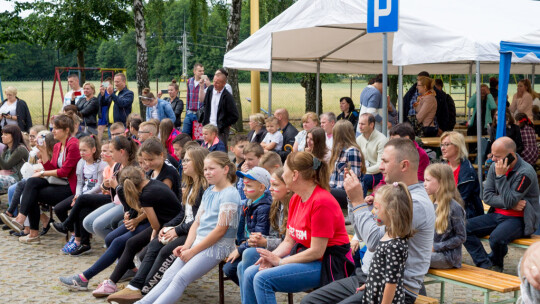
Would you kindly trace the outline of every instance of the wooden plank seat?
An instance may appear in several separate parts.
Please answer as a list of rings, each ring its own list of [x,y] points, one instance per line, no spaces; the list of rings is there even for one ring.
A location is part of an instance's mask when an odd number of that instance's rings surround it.
[[[427,276],[433,280],[423,282],[426,284],[432,284],[437,283],[441,284],[440,302],[444,304],[444,296],[445,284],[446,282],[484,292],[484,304],[493,303],[514,303],[517,301],[521,283],[518,277],[511,275],[463,264],[462,268],[444,269],[429,269]],[[513,292],[513,297],[509,299],[497,302],[490,302],[490,292],[495,292],[504,293]]]
[[[219,264],[218,269],[219,275],[218,273],[218,277],[219,283],[218,281],[219,291],[219,304],[223,304],[225,303],[224,294],[224,281],[231,280],[230,278],[226,277],[223,271],[223,266],[225,265],[225,261],[221,261]],[[294,300],[292,292],[287,294],[288,298],[288,304],[294,304]]]
[[[510,246],[527,249],[531,245],[536,242],[540,241],[540,239],[526,238],[521,238],[513,240],[511,243],[507,244]],[[484,236],[486,237],[482,237],[481,240],[486,242],[489,241],[489,236]]]
[[[419,295],[418,296],[416,299],[415,304],[438,304],[439,302],[439,300],[425,296]]]

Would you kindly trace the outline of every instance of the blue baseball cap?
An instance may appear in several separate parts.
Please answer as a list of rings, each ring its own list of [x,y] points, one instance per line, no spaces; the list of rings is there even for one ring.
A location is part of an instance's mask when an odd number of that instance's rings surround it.
[[[266,189],[270,189],[270,182],[271,176],[267,170],[263,168],[259,167],[255,167],[251,169],[246,173],[245,173],[241,171],[236,171],[236,175],[241,178],[245,178],[257,181],[264,185]]]

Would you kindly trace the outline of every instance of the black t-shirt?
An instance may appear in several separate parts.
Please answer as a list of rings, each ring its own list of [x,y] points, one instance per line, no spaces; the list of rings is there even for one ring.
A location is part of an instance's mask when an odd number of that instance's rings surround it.
[[[139,199],[142,207],[152,207],[161,225],[173,219],[176,215],[182,211],[182,209],[180,201],[168,186],[160,181],[154,180],[150,180],[148,184],[143,188]]]
[[[165,161],[162,167],[160,172],[156,178],[156,180],[161,181],[168,179],[172,182],[171,190],[176,194],[178,199],[181,200],[182,194],[181,195],[180,176],[178,170],[174,168],[174,166],[169,163],[170,162]],[[147,177],[151,179],[152,173],[153,175],[153,170],[149,170]]]

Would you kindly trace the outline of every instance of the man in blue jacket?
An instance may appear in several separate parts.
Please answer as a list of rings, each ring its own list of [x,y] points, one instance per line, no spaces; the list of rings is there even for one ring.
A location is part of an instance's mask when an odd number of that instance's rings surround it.
[[[114,86],[116,87],[116,91],[114,91],[112,86],[107,87],[107,92],[109,95],[102,104],[102,106],[110,106],[111,102],[114,102],[113,112],[113,116],[114,122],[122,122],[125,126],[127,117],[132,111],[132,105],[134,98],[134,93],[126,88],[126,77],[123,73],[119,73],[114,75]],[[105,91],[103,87],[101,89],[101,96],[104,96]]]

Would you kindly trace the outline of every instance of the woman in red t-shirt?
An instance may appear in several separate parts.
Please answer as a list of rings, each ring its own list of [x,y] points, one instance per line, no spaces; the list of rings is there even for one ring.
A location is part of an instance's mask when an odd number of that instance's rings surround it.
[[[295,193],[290,200],[287,226],[288,232],[283,242],[272,252],[265,249],[257,249],[261,257],[257,263],[245,270],[243,284],[244,294],[243,303],[276,303],[275,292],[298,292],[321,286],[331,281],[346,277],[352,272],[354,266],[351,262],[349,240],[345,227],[344,219],[340,206],[329,191],[329,177],[327,164],[306,152],[293,152],[287,158],[284,168],[283,178],[288,188]]]

